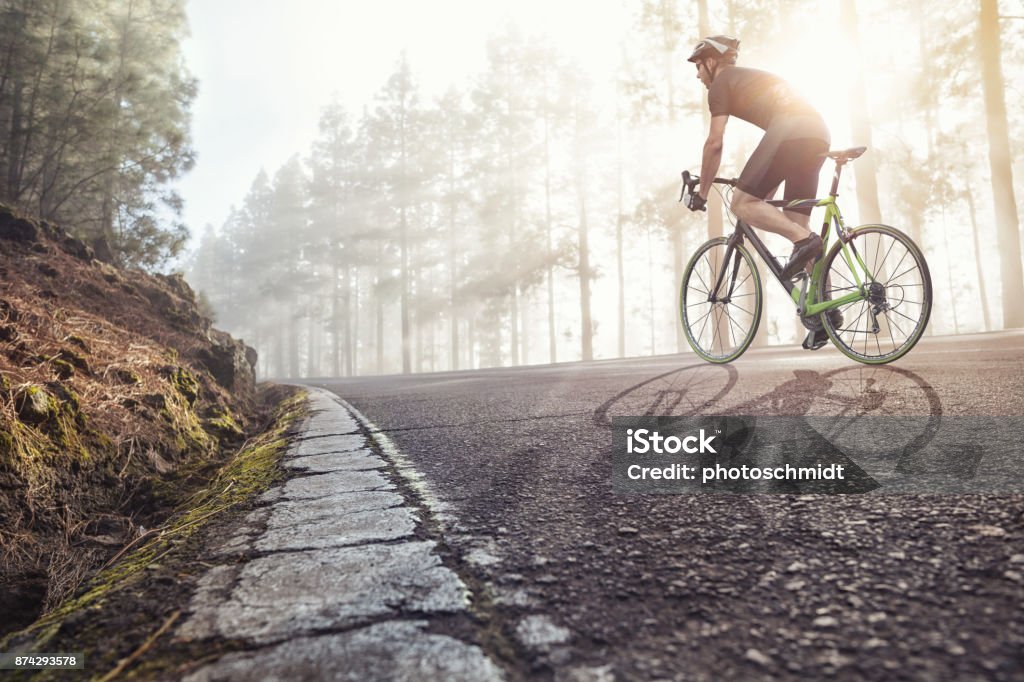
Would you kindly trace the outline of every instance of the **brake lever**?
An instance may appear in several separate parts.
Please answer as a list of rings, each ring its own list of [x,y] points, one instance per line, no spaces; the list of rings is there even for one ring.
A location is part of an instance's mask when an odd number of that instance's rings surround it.
[[[692,176],[688,170],[684,170],[681,174],[683,182],[680,195],[678,202],[679,203],[683,202],[688,189],[693,194],[693,187],[700,179]]]

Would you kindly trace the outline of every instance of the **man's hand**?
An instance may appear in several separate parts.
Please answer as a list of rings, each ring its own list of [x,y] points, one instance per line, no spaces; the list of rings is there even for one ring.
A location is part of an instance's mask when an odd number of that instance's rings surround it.
[[[706,205],[707,201],[696,192],[693,192],[689,194],[686,205],[691,211],[706,211]]]

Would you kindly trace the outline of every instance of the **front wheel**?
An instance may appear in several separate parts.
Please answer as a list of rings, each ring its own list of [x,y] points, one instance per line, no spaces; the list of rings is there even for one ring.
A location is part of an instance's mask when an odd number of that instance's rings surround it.
[[[830,310],[819,316],[827,334],[838,349],[852,359],[869,364],[883,364],[894,361],[909,352],[921,337],[929,320],[932,302],[932,288],[929,270],[923,254],[910,238],[895,228],[883,225],[866,225],[851,230],[845,256],[842,242],[837,242],[827,254],[818,290],[818,301],[832,300],[858,290],[858,278],[863,286],[867,298],[838,307],[841,316]]]
[[[757,331],[762,309],[762,289],[758,271],[748,251],[739,243],[730,250],[726,236],[704,243],[691,258],[684,272],[681,286],[680,303],[681,322],[689,345],[704,360],[714,363],[727,363],[739,357],[749,347]],[[719,279],[724,269],[724,276]]]

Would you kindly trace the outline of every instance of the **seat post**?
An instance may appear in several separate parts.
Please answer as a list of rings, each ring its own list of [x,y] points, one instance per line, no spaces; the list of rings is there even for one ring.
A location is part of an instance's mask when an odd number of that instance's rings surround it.
[[[838,195],[838,188],[841,174],[841,170],[845,162],[841,158],[837,158],[830,192],[830,196],[835,199]]]

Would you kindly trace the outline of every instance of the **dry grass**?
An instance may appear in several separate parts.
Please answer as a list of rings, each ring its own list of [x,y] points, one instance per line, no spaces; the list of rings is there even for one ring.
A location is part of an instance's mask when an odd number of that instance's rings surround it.
[[[208,322],[197,315],[190,291],[173,281],[127,271],[68,253],[60,241],[45,236],[33,242],[0,239],[0,595],[46,576],[45,609],[55,608],[113,554],[164,518],[191,481],[198,481],[238,439],[216,422],[242,423],[251,406],[251,394],[233,394],[217,383],[197,358],[200,350],[211,347]],[[45,414],[27,414],[24,408],[30,393],[46,406]],[[0,207],[0,230],[16,217]]]

